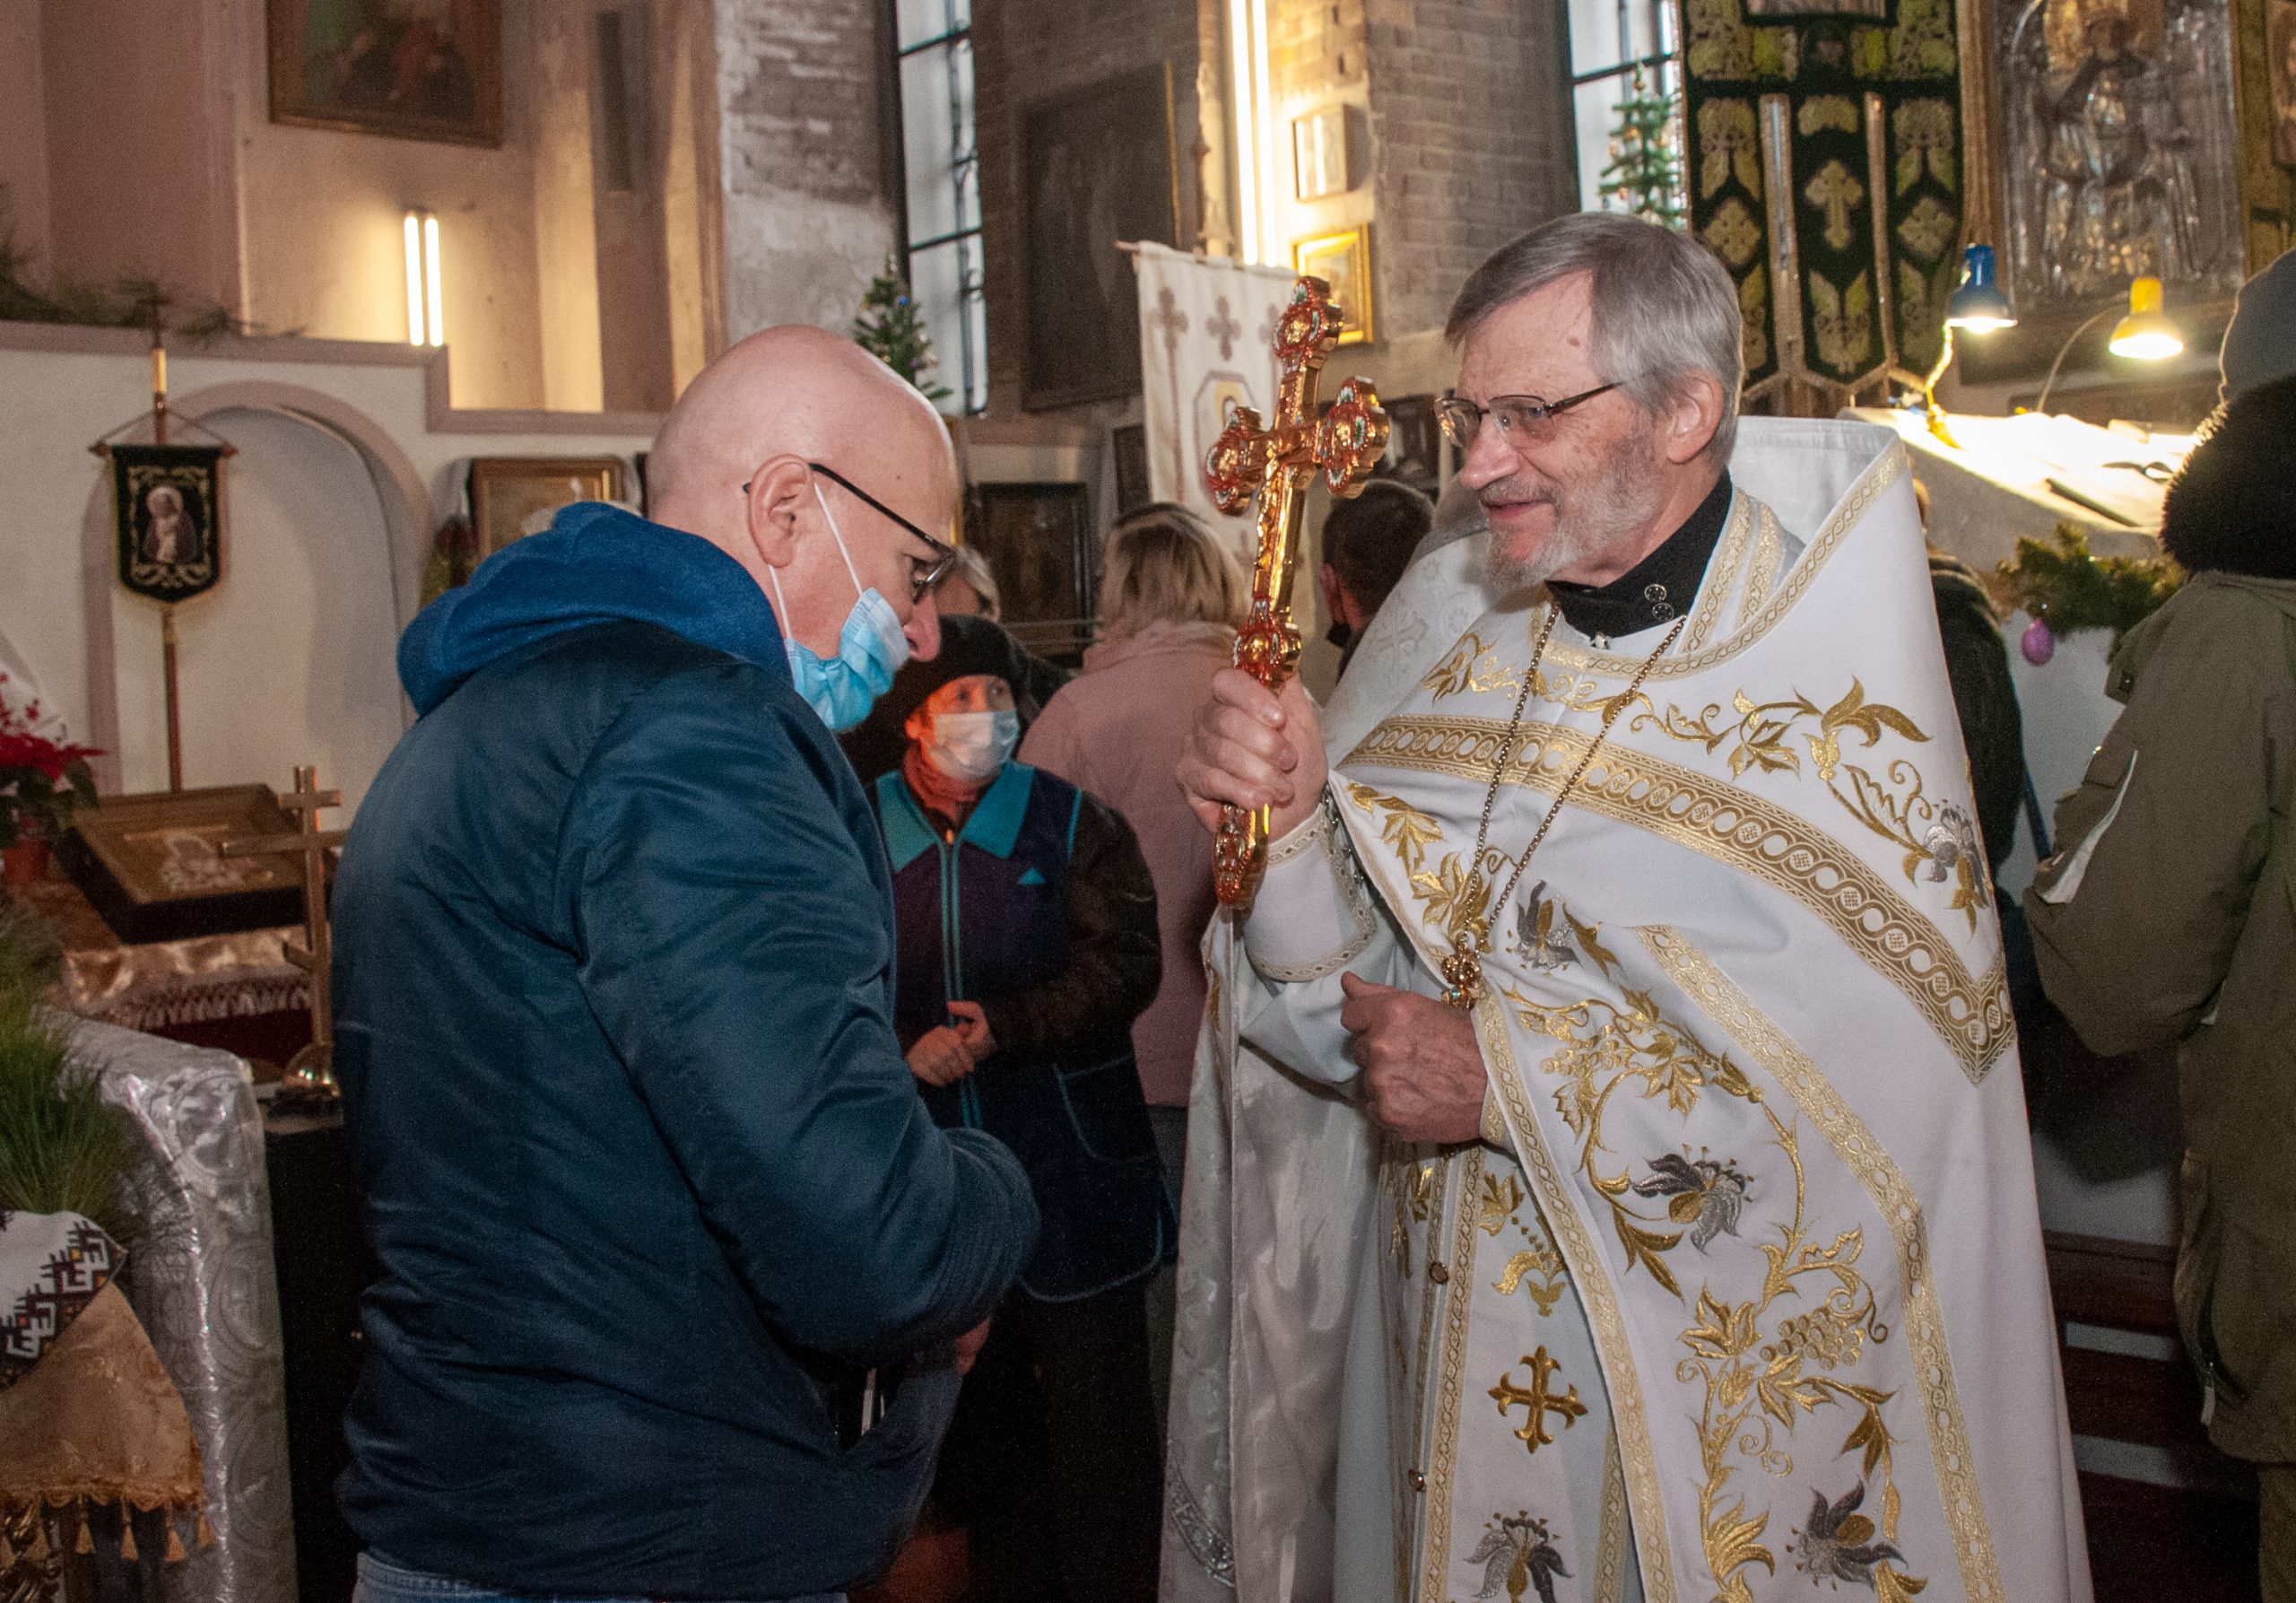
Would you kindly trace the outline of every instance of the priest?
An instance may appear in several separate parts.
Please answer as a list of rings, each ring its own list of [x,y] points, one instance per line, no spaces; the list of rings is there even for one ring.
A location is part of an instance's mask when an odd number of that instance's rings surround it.
[[[1295,684],[1279,698],[1231,671],[1200,719],[1179,778],[1208,825],[1224,804],[1273,808],[1267,873],[1248,919],[1209,939],[1216,987],[1195,1087],[1168,1495],[1168,1599],[1786,1599],[1835,1588],[1892,1600],[2065,1603],[2090,1592],[1995,911],[1928,589],[1906,456],[1890,434],[1850,423],[1737,421],[1740,318],[1731,280],[1695,240],[1631,219],[1587,213],[1550,223],[1492,257],[1462,288],[1448,323],[1462,369],[1441,410],[1489,532],[1427,554],[1383,612],[1327,724]]]

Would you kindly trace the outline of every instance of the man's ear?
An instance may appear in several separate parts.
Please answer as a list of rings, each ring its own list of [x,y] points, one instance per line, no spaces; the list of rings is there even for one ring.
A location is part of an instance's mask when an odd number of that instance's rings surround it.
[[[1326,616],[1334,620],[1346,623],[1344,590],[1335,565],[1327,562],[1319,565],[1318,584],[1325,605]]]
[[[769,567],[786,567],[795,557],[798,519],[803,509],[813,502],[810,468],[796,457],[783,455],[761,465],[748,484],[747,533],[760,557]]]
[[[1661,441],[1663,452],[1668,462],[1678,465],[1688,463],[1707,449],[1721,422],[1724,398],[1720,383],[1712,374],[1695,369],[1686,375],[1680,389],[1668,408]]]

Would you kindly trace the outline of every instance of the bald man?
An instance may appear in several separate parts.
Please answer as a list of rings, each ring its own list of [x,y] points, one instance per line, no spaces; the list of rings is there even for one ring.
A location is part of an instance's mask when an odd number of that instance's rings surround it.
[[[735,1603],[831,1596],[886,1567],[922,1502],[963,1365],[1034,1246],[1037,1216],[1018,1163],[978,1131],[936,1129],[917,1096],[892,1025],[891,883],[865,797],[831,735],[862,717],[906,657],[938,648],[932,588],[958,485],[946,431],[924,398],[855,346],[813,329],[771,329],[736,346],[695,380],[667,421],[650,459],[658,520],[587,502],[499,553],[414,621],[400,643],[400,675],[420,717],[385,766],[352,828],[335,894],[337,1055],[352,1158],[381,1275],[363,1304],[366,1363],[345,1424],[352,1455],[339,1497],[362,1544],[358,1603],[548,1596]]]

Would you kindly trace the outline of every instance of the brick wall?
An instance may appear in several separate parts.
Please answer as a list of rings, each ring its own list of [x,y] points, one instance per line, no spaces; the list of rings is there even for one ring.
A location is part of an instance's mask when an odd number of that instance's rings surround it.
[[[717,0],[721,164],[726,251],[727,335],[734,340],[769,324],[801,320],[843,331],[857,310],[863,290],[894,243],[896,222],[884,191],[880,113],[881,77],[890,67],[874,0]]]
[[[1178,0],[977,0],[975,11],[976,121],[981,167],[989,379],[989,415],[1006,418],[1019,414],[1026,342],[1026,234],[1022,196],[1023,112],[1030,104],[1122,74],[1168,61],[1172,69],[1183,248],[1194,248],[1202,226],[1198,110],[1199,18],[1196,5]],[[1110,403],[1071,411],[1097,422],[1123,413],[1125,404]]]
[[[1439,327],[1458,284],[1491,251],[1541,221],[1578,208],[1569,95],[1565,7],[1557,0],[1363,0],[1376,220],[1374,270],[1383,337]]]

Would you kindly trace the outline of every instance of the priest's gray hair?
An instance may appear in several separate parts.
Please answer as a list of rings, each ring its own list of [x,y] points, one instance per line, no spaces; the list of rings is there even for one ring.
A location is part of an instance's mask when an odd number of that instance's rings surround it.
[[[1704,455],[1726,463],[1734,442],[1743,370],[1741,314],[1735,285],[1726,267],[1704,244],[1687,234],[1617,213],[1587,212],[1559,217],[1502,247],[1474,271],[1453,302],[1444,333],[1455,347],[1492,313],[1558,281],[1583,273],[1591,274],[1592,359],[1597,371],[1651,414],[1676,398],[1692,372],[1710,373],[1722,390],[1722,414]]]

